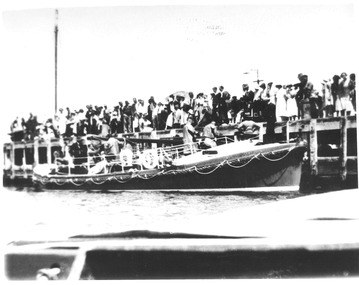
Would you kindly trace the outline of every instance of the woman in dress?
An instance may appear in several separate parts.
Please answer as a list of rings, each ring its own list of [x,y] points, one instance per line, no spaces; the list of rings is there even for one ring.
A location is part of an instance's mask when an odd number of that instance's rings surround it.
[[[330,79],[328,80],[323,80],[322,85],[323,105],[322,110],[324,119],[326,117],[332,117],[334,112],[334,101],[333,96],[331,92],[331,81]]]
[[[281,85],[276,85],[277,90],[276,95],[276,113],[277,121],[280,122],[284,122],[288,120],[287,107],[286,88]]]
[[[291,121],[296,119],[297,115],[297,108],[298,110],[296,99],[295,101],[296,92],[292,85],[291,84],[287,86],[286,95],[285,95],[287,99],[287,115],[288,117]]]

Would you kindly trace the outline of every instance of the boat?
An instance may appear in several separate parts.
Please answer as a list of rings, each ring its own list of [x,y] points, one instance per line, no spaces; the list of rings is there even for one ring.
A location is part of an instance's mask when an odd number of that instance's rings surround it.
[[[184,279],[188,280],[201,279],[237,279],[264,278],[268,279],[287,278],[323,278],[327,283],[332,277],[334,282],[357,279],[359,275],[358,259],[359,249],[358,235],[359,223],[357,204],[359,198],[358,189],[353,189],[305,196],[287,200],[233,210],[219,214],[174,223],[149,225],[142,229],[132,228],[118,229],[115,224],[113,233],[93,229],[83,232],[72,231],[66,234],[47,236],[19,239],[9,242],[4,249],[4,280],[20,281],[31,280],[135,280]]]
[[[209,148],[204,146],[202,140],[189,144],[185,144],[172,141],[170,146],[155,147],[154,143],[163,142],[163,140],[149,139],[144,140],[154,148],[139,149],[139,144],[145,141],[140,139],[127,140],[118,138],[123,147],[119,154],[111,154],[111,161],[104,154],[96,164],[91,156],[85,157],[81,164],[70,164],[63,166],[48,164],[39,165],[34,168],[32,179],[36,186],[48,189],[75,189],[121,191],[126,190],[174,190],[189,191],[201,189],[201,191],[217,189],[219,191],[241,191],[257,189],[261,191],[270,186],[270,191],[281,190],[299,190],[301,175],[301,165],[306,148],[305,143],[279,143],[263,144],[257,139],[249,139],[238,141],[224,137],[217,140],[217,145]],[[130,140],[134,146],[128,148]],[[93,141],[94,137],[86,139]]]

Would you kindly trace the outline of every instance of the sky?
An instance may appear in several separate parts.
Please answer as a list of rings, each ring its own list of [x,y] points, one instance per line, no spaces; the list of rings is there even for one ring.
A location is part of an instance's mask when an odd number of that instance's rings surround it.
[[[214,86],[222,85],[233,96],[240,96],[242,83],[252,83],[258,71],[260,80],[282,84],[296,83],[298,73],[306,73],[319,89],[321,80],[329,78],[344,71],[348,73],[355,72],[357,51],[355,22],[356,6],[350,1],[314,1],[286,2],[230,1],[208,1],[184,1],[186,5],[176,1],[126,1],[72,1],[72,6],[69,2],[49,1],[33,1],[37,6],[25,2],[21,5],[10,4],[2,8],[1,15],[2,51],[3,97],[6,102],[3,123],[4,132],[8,132],[10,122],[18,116],[27,118],[31,111],[43,119],[53,115],[55,108],[54,28],[55,24],[55,9],[58,9],[58,107],[83,108],[88,104],[113,106],[120,101],[131,101],[135,97],[147,100],[151,95],[160,100],[177,91],[191,91],[195,94],[202,92],[209,94]]]

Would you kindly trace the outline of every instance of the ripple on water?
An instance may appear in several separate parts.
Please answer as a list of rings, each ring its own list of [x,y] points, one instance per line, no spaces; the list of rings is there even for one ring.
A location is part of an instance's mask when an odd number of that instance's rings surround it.
[[[213,215],[235,209],[298,197],[302,195],[296,192],[285,192],[279,193],[269,192],[257,193],[247,192],[243,193],[201,192],[181,192],[141,191],[103,192],[77,191],[73,190],[63,191],[59,190],[35,192],[30,188],[23,187],[23,189],[5,188],[1,191],[1,198],[5,212],[8,218],[6,225],[9,236],[14,235],[18,238],[24,238],[28,235],[37,233],[43,235],[48,233],[75,234],[94,230],[111,232],[126,229],[144,229],[153,224],[166,223],[175,223],[181,221],[189,221],[194,218],[202,216]]]

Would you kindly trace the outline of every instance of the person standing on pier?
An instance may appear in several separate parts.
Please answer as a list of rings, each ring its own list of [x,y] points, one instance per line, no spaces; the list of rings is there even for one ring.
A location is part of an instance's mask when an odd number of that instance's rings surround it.
[[[333,79],[333,81],[331,85],[331,95],[333,96],[333,100],[335,105],[335,116],[339,116],[339,114],[341,111],[341,104],[339,98],[339,84],[340,76],[338,75],[334,75],[332,79]]]
[[[334,112],[334,100],[331,91],[331,87],[330,80],[324,80],[321,82],[322,86],[322,91],[323,105],[322,110],[323,114],[323,118],[330,117],[332,117]]]
[[[123,108],[123,104],[120,100],[117,107],[117,133],[123,133],[124,131],[124,121]]]
[[[356,89],[355,74],[353,73],[351,74],[350,75],[349,89],[350,91],[350,98],[352,102],[354,109],[355,112],[356,110]]]
[[[125,101],[125,106],[123,108],[124,127],[124,132],[127,133],[128,133],[132,132],[132,129],[131,106],[130,106],[128,101]]]
[[[309,81],[308,80],[308,76],[304,74],[301,73],[297,75],[300,82],[299,90],[298,92],[301,98],[300,103],[301,101],[301,107],[304,119],[310,119],[311,117],[311,113],[315,112],[314,111],[315,106],[314,104],[315,102],[312,98],[311,100],[314,89],[314,88],[313,84]]]
[[[85,114],[85,116],[87,120],[86,124],[87,130],[87,134],[92,134],[92,127],[95,122],[94,122],[93,118],[94,114],[94,109],[93,111],[92,105],[88,105],[86,106],[87,110]]]
[[[130,132],[135,132],[134,122],[135,118],[135,113],[138,118],[138,105],[137,98],[133,98],[133,103],[130,108],[131,110],[131,128]]]
[[[350,90],[349,86],[350,80],[345,72],[343,72],[340,77],[341,77],[341,81],[339,83],[339,94],[340,106],[341,110],[340,111],[342,116],[346,115],[351,114],[354,112],[354,108],[351,100],[350,99]]]
[[[277,84],[275,87],[277,88],[276,95],[276,115],[277,121],[284,122],[288,120],[287,109],[287,105],[286,90],[281,84]]]

